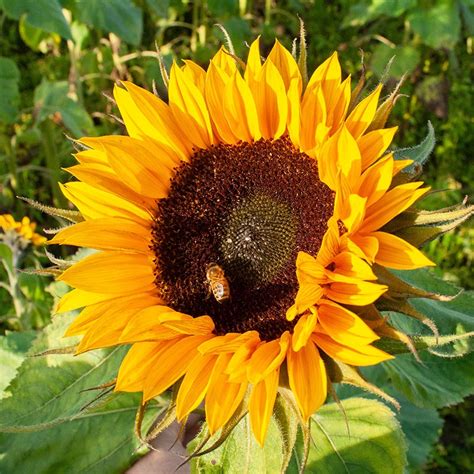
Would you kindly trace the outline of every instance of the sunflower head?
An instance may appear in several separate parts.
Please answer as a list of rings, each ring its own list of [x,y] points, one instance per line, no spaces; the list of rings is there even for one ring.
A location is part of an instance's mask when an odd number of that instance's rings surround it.
[[[35,246],[43,245],[47,239],[39,234],[35,232],[36,227],[36,223],[31,221],[27,216],[24,216],[21,221],[15,221],[14,217],[9,214],[2,214],[0,217],[0,240],[7,242],[11,245],[22,249],[31,244]]]
[[[412,269],[433,265],[413,244],[397,235],[405,212],[429,190],[420,181],[413,181],[412,160],[396,159],[388,150],[397,128],[385,128],[385,121],[397,97],[397,90],[379,104],[382,86],[351,91],[351,77],[343,79],[336,52],[314,71],[308,81],[293,57],[278,41],[262,63],[258,39],[251,45],[245,68],[222,47],[205,70],[191,60],[171,66],[167,102],[127,81],[116,86],[113,93],[129,135],[81,139],[76,165],[68,170],[77,179],[61,186],[66,197],[80,210],[83,220],[59,232],[50,243],[90,247],[98,251],[66,269],[58,278],[74,287],[60,302],[58,312],[84,307],[66,334],[83,336],[77,352],[121,344],[132,344],[118,374],[115,391],[142,392],[144,404],[174,385],[173,412],[180,421],[203,402],[210,435],[223,428],[226,433],[248,411],[254,436],[263,445],[277,396],[292,402],[303,424],[324,403],[332,383],[348,380],[367,387],[355,368],[375,364],[394,357],[373,345],[381,336],[410,341],[389,326],[377,308],[410,295],[410,290],[397,293],[400,283],[388,269]]]

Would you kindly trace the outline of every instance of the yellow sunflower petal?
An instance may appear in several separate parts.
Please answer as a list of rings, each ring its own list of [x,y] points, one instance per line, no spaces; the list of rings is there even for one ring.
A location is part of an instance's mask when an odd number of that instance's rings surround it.
[[[155,364],[155,361],[165,343],[159,342],[146,342],[133,345],[128,352],[121,364],[117,378],[117,381],[114,390],[118,391],[133,392],[142,391],[147,376]]]
[[[65,282],[72,286],[86,291],[107,294],[129,294],[138,291],[142,292],[154,287],[153,263],[151,258],[145,255],[104,251],[96,253],[85,258],[63,272],[57,279]]]
[[[288,133],[293,144],[298,148],[300,144],[301,118],[301,106],[300,97],[301,93],[298,89],[298,83],[296,80],[292,80],[288,89],[287,98],[288,96],[288,118],[287,125]]]
[[[398,127],[393,127],[393,128],[374,130],[362,136],[358,139],[358,143],[362,159],[362,169],[364,170],[372,164],[385,152],[392,141],[394,136],[398,129]]]
[[[180,125],[181,130],[185,130],[194,145],[201,148],[206,148],[214,142],[214,136],[208,110],[203,95],[196,85],[190,80],[176,64],[173,64],[170,74],[170,78],[168,90],[170,107],[176,120]]]
[[[224,93],[224,101],[223,101],[225,117],[236,137],[244,141],[250,142],[254,140],[258,140],[261,136],[257,110],[251,90],[246,82],[242,78],[236,71],[226,85]]]
[[[249,52],[244,76],[249,86],[253,88],[257,76],[260,72],[262,66],[261,62],[261,58],[259,46],[259,37],[250,44]]]
[[[150,370],[146,378],[143,388],[143,399],[146,401],[160,394],[183,376],[191,362],[197,354],[197,346],[212,336],[187,336],[175,339],[164,343],[154,363],[157,370]]]
[[[247,372],[250,383],[255,384],[262,380],[265,377],[272,371],[279,367],[285,358],[290,342],[290,336],[288,332],[284,332],[279,338],[269,342],[264,342],[256,349],[249,362]]]
[[[205,88],[205,96],[212,120],[214,126],[218,136],[226,143],[232,144],[238,141],[238,137],[234,133],[225,116],[225,112],[223,108],[223,97],[226,85],[231,76],[226,73],[218,66],[211,62],[207,72]],[[234,67],[232,74],[237,73]]]
[[[213,64],[222,70],[226,75],[231,76],[235,71],[237,66],[236,64],[236,60],[229,54],[223,45],[219,50],[213,57],[210,64]]]
[[[77,309],[103,301],[114,299],[116,296],[104,293],[90,292],[78,289],[73,289],[73,290],[64,295],[60,300],[54,313],[62,313],[70,311]]]
[[[383,86],[379,84],[374,91],[357,105],[346,120],[346,126],[349,131],[356,140],[365,132],[374,118],[381,90]]]
[[[145,222],[151,220],[148,212],[123,198],[107,192],[100,190],[93,186],[80,182],[71,182],[64,185],[60,185],[62,192],[79,210],[85,219],[92,219],[104,217],[122,217]]]
[[[325,366],[314,343],[310,340],[302,349],[295,353],[290,346],[288,351],[287,360],[288,374],[290,387],[294,394],[303,419],[307,421],[312,414],[324,403],[327,395],[327,379]]]
[[[135,192],[124,184],[110,167],[107,162],[107,165],[89,164],[83,164],[70,167],[65,170],[81,181],[98,189],[125,199],[143,209],[154,209],[156,200],[141,195]]]
[[[388,289],[386,286],[364,281],[360,281],[351,283],[345,282],[333,282],[326,291],[326,296],[330,299],[339,303],[343,304],[359,306],[364,306],[372,303],[378,299]]]
[[[279,377],[279,366],[277,369],[271,372],[261,381],[254,386],[251,393],[249,403],[249,412],[252,431],[259,444],[263,446],[271,417],[277,393]]]
[[[206,71],[200,66],[193,61],[189,60],[182,60],[186,64],[181,68],[183,73],[192,83],[196,85],[196,86],[203,95],[204,93],[204,88],[206,76]]]
[[[394,161],[392,155],[387,155],[368,168],[361,177],[357,189],[357,194],[368,199],[367,200],[366,207],[370,206],[381,198],[386,192],[391,184],[393,173]]]
[[[312,337],[317,346],[321,348],[326,354],[335,359],[351,365],[360,366],[364,366],[373,365],[394,358],[393,356],[382,351],[370,345],[360,345],[353,347],[346,346],[337,342],[327,335],[322,333],[315,332]]]
[[[419,250],[415,247],[397,236],[383,232],[374,232],[371,235],[377,238],[379,243],[379,248],[375,260],[378,264],[394,269],[407,270],[436,265]]]
[[[114,91],[114,96],[130,136],[138,138],[149,137],[158,141],[166,145],[177,153],[183,159],[188,156],[191,146],[190,142],[181,132],[180,128],[175,121],[172,113],[168,105],[153,94],[129,82],[125,81],[123,83],[126,89],[115,86]]]
[[[341,217],[342,220],[349,233],[356,232],[360,227],[365,226],[365,222],[366,206],[367,198],[360,196],[356,194],[351,194],[346,202],[346,208],[344,213]]]
[[[343,251],[336,256],[333,260],[335,267],[334,272],[343,275],[364,280],[376,280],[376,277],[368,264],[359,257],[348,251]]]
[[[379,338],[360,317],[348,309],[328,300],[321,300],[318,312],[319,317],[318,322],[324,330],[331,338],[340,343],[348,346],[369,344]]]
[[[336,89],[341,84],[341,69],[337,52],[334,52],[331,56],[320,65],[314,72],[308,82],[307,91],[321,85],[326,100],[329,104],[333,96]]]
[[[315,326],[317,322],[318,317],[318,313],[314,310],[309,313],[302,315],[296,324],[293,331],[292,342],[292,347],[293,351],[298,352],[301,348],[305,346],[312,333]]]
[[[280,74],[285,86],[285,90],[288,90],[292,81],[296,82],[299,95],[302,91],[302,80],[299,68],[295,60],[291,54],[286,48],[282,46],[280,42],[276,40],[274,45],[267,58],[270,61],[275,65]]]
[[[176,412],[178,421],[180,421],[188,415],[192,411],[197,408],[204,398],[208,389],[212,372],[217,359],[217,355],[205,355],[197,354],[188,367],[185,375],[180,385],[176,405]]]
[[[225,372],[226,367],[230,359],[230,355],[226,354],[221,354],[218,358],[213,371],[207,392],[205,403],[206,419],[211,435],[223,426],[232,416],[243,399],[247,389],[248,382],[229,382],[228,376]]]
[[[268,58],[256,79],[256,85],[253,91],[259,119],[260,130],[263,138],[268,139],[278,138],[285,132],[288,112],[288,103],[286,93],[285,84],[279,70]]]
[[[390,190],[370,207],[366,210],[366,217],[363,224],[363,230],[365,234],[378,229],[409,207],[424,195],[430,188],[417,189],[424,183],[420,182],[414,182],[398,186]]]
[[[65,336],[71,336],[81,334],[94,327],[94,325],[104,317],[111,315],[123,321],[125,326],[128,322],[128,319],[132,317],[127,313],[127,317],[122,313],[131,310],[140,310],[154,304],[158,304],[160,300],[152,295],[144,293],[135,294],[124,296],[115,296],[112,301],[108,300],[88,304],[73,322],[66,331]]]
[[[53,244],[73,245],[102,250],[115,250],[119,249],[135,251],[143,253],[149,253],[150,239],[151,238],[150,231],[139,223],[128,219],[114,217],[112,218],[103,218],[84,221],[66,228],[57,233],[48,243]]]

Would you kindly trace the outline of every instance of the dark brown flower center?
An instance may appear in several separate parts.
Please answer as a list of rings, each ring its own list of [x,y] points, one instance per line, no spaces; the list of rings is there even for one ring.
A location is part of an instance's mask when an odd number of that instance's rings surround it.
[[[285,319],[286,310],[293,304],[298,287],[295,270],[295,262],[298,251],[304,251],[316,256],[327,228],[327,221],[333,214],[334,193],[319,180],[316,161],[296,149],[287,137],[272,141],[263,139],[253,143],[241,143],[234,145],[219,144],[204,150],[197,150],[188,162],[179,167],[172,181],[169,197],[158,201],[153,230],[153,247],[156,257],[156,284],[161,297],[174,309],[194,316],[208,315],[213,318],[218,334],[257,330],[264,341],[277,338],[286,330],[291,330],[294,325]],[[224,281],[209,279],[205,276],[210,264],[217,264],[223,271]],[[212,293],[212,283],[219,285],[228,283],[230,298],[219,299],[219,292]]]

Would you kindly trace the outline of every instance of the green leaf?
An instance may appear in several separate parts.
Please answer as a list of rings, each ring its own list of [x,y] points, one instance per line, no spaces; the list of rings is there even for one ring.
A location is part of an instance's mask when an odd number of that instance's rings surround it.
[[[220,19],[223,17],[228,17],[233,16],[238,14],[238,3],[233,0],[207,0],[207,7],[210,14]]]
[[[366,367],[362,369],[364,377],[382,389],[397,400],[400,405],[400,411],[396,413],[397,418],[401,424],[403,433],[405,434],[408,447],[407,455],[408,467],[412,470],[421,468],[426,462],[433,445],[439,437],[443,421],[436,410],[417,407],[410,402],[398,392],[391,387],[389,379],[385,371],[379,366]],[[352,397],[362,397],[370,399],[377,399],[375,395],[371,394],[353,386],[339,384],[337,387],[337,393],[340,399]]]
[[[138,445],[133,430],[136,407],[140,400],[135,396],[126,396],[116,399],[107,405],[107,410],[102,410],[99,414],[91,413],[86,417],[76,419],[47,430],[31,433],[0,434],[0,452],[3,453],[0,462],[0,471],[44,474],[55,473],[59,474],[92,473],[122,473],[138,457],[134,453]]]
[[[394,158],[399,160],[408,159],[414,160],[414,163],[406,168],[400,173],[398,178],[396,177],[392,183],[392,185],[399,184],[397,179],[403,182],[414,179],[421,173],[423,165],[425,164],[434,148],[436,142],[434,129],[430,121],[428,121],[428,133],[424,140],[420,144],[410,148],[404,148],[395,150],[393,154]]]
[[[7,123],[14,123],[18,114],[18,107],[20,98],[18,85],[20,78],[20,74],[15,62],[8,58],[0,57],[0,88],[1,92],[0,97],[0,121]]]
[[[371,62],[371,69],[380,76],[384,73],[386,66],[393,56],[394,58],[389,71],[389,75],[394,78],[399,79],[406,73],[410,73],[415,69],[419,62],[421,56],[419,50],[412,46],[399,46],[392,48],[384,44],[379,44],[374,50]]]
[[[76,18],[92,27],[114,33],[123,40],[134,45],[138,45],[141,41],[143,26],[142,10],[136,6],[129,0],[76,0],[75,9]]]
[[[453,48],[460,39],[461,22],[458,10],[457,3],[453,0],[444,0],[435,2],[434,6],[426,8],[416,8],[407,18],[414,32],[420,35],[421,39],[425,44],[434,48]]]
[[[471,292],[463,292],[450,301],[437,301],[425,298],[414,298],[409,301],[416,309],[431,318],[438,328],[441,334],[459,334],[460,325],[464,328],[464,332],[474,331],[474,318],[472,314],[472,308],[474,308],[474,294]],[[402,271],[391,270],[400,278],[412,285],[434,293],[448,295],[455,295],[460,292],[460,288],[437,277],[433,272],[426,269],[418,269],[420,270]],[[417,323],[411,326],[401,325],[400,318],[398,318],[397,323],[400,329],[413,333],[412,331],[420,331],[422,327]]]
[[[71,39],[71,32],[68,24],[62,12],[61,6],[58,0],[17,0],[13,1],[7,1],[3,2],[3,9],[7,16],[18,21],[24,14],[24,20],[32,26],[51,33],[56,33],[66,39]]]
[[[8,394],[4,392],[7,387],[17,372],[18,367],[21,365],[32,342],[35,336],[35,332],[10,332],[4,336],[0,336],[0,399],[6,397]]]
[[[80,136],[84,135],[92,128],[93,124],[91,119],[86,110],[78,103],[72,100],[68,95],[68,83],[65,81],[51,82],[45,80],[35,89],[34,98],[36,114],[36,120],[39,124],[51,116],[56,115],[56,119],[61,119],[65,126],[76,136]]]
[[[438,408],[461,402],[464,397],[474,392],[474,351],[460,358],[446,358],[433,355],[423,350],[419,355],[421,362],[416,361],[412,355],[405,354],[397,356],[395,360],[387,361],[383,365],[389,376],[394,387],[415,405],[426,408]]]
[[[351,6],[348,14],[343,21],[343,27],[352,26],[361,26],[383,15],[391,17],[398,17],[408,10],[416,5],[416,0],[372,0],[371,2],[365,1],[360,2]]]
[[[0,244],[0,259],[4,263],[0,267],[3,271],[3,265],[6,265],[9,271],[13,271],[13,253],[11,249],[7,244],[1,243]]]
[[[395,395],[400,403],[401,409],[397,419],[399,419],[408,444],[407,458],[409,467],[413,469],[419,469],[425,464],[434,444],[438,440],[443,424],[443,420],[435,409],[420,408],[414,405],[400,395]]]
[[[305,472],[310,473],[326,472],[331,473],[345,473],[381,472],[385,474],[402,473],[406,464],[406,444],[399,424],[394,414],[382,402],[360,398],[353,398],[341,401],[345,414],[335,402],[322,406],[312,418],[311,431],[313,439]]]
[[[52,355],[25,358],[8,390],[11,396],[3,399],[0,408],[0,461],[0,472],[70,473],[85,472],[123,472],[134,458],[133,453],[139,444],[133,432],[135,414],[141,397],[137,394],[117,394],[92,403],[99,394],[97,390],[83,391],[115,378],[125,348],[103,351],[96,351],[78,356],[68,355]],[[65,347],[75,342],[75,338],[61,339],[62,334],[72,319],[73,315],[60,315],[35,340],[30,350],[29,355],[54,348]],[[157,413],[155,405],[147,412],[145,427],[150,427],[151,419]]]
[[[394,159],[411,159],[420,164],[423,165],[428,159],[435,146],[435,134],[434,129],[430,121],[428,121],[428,133],[424,140],[420,144],[415,146],[411,148],[407,148],[399,149],[394,151]]]
[[[191,462],[191,473],[215,473],[238,474],[247,473],[279,473],[283,462],[282,443],[275,420],[271,420],[264,447],[260,447],[251,433],[249,417],[245,416],[229,435],[227,439],[220,447],[208,454],[194,458]],[[202,432],[190,447],[192,453],[192,447],[202,439]],[[209,447],[217,437],[215,436],[208,441]]]

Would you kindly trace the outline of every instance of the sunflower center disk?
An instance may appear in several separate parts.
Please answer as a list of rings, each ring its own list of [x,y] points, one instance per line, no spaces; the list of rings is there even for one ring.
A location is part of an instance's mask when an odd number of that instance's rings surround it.
[[[264,340],[276,339],[286,330],[291,330],[295,324],[285,320],[286,311],[293,303],[298,288],[295,263],[298,251],[304,251],[316,256],[327,228],[327,222],[333,213],[334,193],[319,180],[316,161],[295,149],[287,137],[273,141],[262,139],[255,143],[221,144],[195,152],[188,163],[183,163],[174,175],[168,197],[157,202],[157,209],[153,229],[153,247],[156,257],[156,284],[161,297],[174,309],[194,316],[208,315],[213,318],[218,334],[256,330]],[[229,297],[222,299],[212,291],[214,279],[208,279],[210,264],[218,265],[223,272],[224,284],[228,283]],[[215,281],[222,285],[222,272],[220,278]]]

